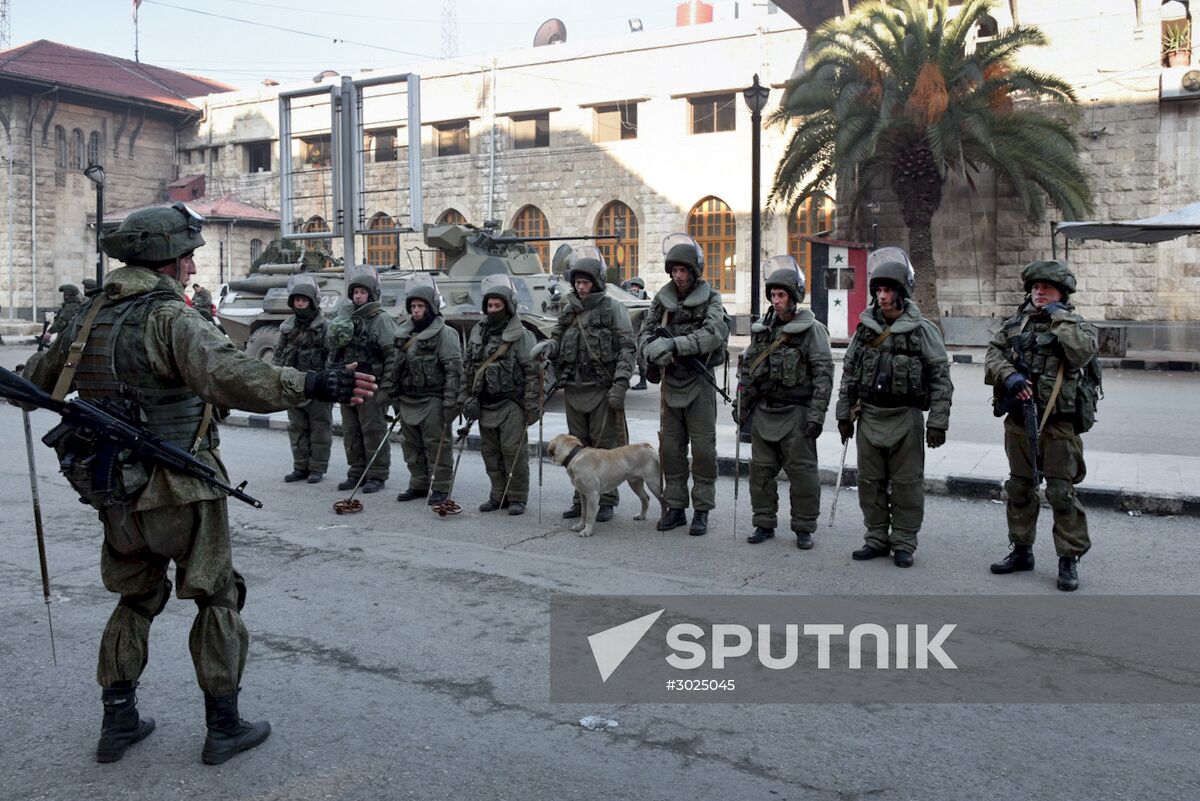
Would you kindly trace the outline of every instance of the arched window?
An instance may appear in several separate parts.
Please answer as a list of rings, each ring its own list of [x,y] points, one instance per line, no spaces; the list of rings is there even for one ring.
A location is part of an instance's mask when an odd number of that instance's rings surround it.
[[[518,236],[525,237],[549,236],[548,221],[540,209],[531,205],[527,205],[520,209],[514,219],[513,226]],[[533,248],[538,255],[544,270],[549,266],[549,242],[530,241],[526,243]]]
[[[616,239],[598,239],[596,243],[602,254],[607,265],[616,270],[618,283],[637,274],[639,262],[639,226],[637,218],[632,209],[621,201],[612,201],[602,209],[596,221],[594,233],[599,237],[616,237]]]
[[[308,233],[325,232],[329,232],[330,228],[326,220],[319,216],[314,215],[307,220],[303,225],[303,232]],[[331,251],[332,245],[332,239],[325,238],[308,240],[309,246],[321,249],[327,251]]]
[[[734,216],[728,205],[721,199],[711,196],[697,203],[688,214],[688,232],[702,248],[705,255],[704,279],[720,292],[733,292],[735,288],[736,254],[736,225]]]
[[[809,241],[798,238],[804,235],[815,235],[822,232],[832,232],[835,226],[835,203],[831,197],[823,193],[814,193],[807,197],[788,222],[788,253],[794,257],[805,273],[806,281],[811,281],[811,249]]]
[[[85,165],[84,161],[85,155],[85,144],[84,135],[81,129],[77,128],[73,130],[72,139],[71,157],[72,167],[78,169],[82,169]]]
[[[55,167],[61,169],[66,169],[68,166],[68,148],[66,132],[62,126],[55,126]]]
[[[263,241],[257,238],[250,241],[250,261],[252,265],[262,254],[263,250]]]
[[[88,165],[97,164],[101,163],[100,157],[102,149],[100,132],[96,131],[92,131],[89,137],[87,149],[87,161]]]
[[[467,222],[465,216],[460,212],[453,208],[449,208],[442,213],[437,219],[436,224],[440,225],[447,224],[462,224]],[[446,266],[446,257],[444,251],[438,250],[435,256],[435,263],[436,269],[445,271]]]
[[[389,266],[398,264],[398,235],[394,233],[366,235],[366,263],[378,266]],[[368,225],[369,229],[388,229],[397,227],[394,220],[385,213],[379,212],[371,218]]]

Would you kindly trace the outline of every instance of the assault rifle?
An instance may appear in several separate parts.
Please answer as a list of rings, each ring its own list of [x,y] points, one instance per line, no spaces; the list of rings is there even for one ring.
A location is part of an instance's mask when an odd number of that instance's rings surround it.
[[[215,469],[198,460],[189,452],[130,422],[121,411],[106,401],[95,402],[77,398],[68,402],[55,399],[27,380],[0,366],[0,397],[22,404],[34,406],[54,412],[63,418],[62,422],[43,437],[43,442],[51,447],[63,443],[66,437],[72,436],[86,443],[92,458],[92,474],[94,491],[101,496],[113,493],[114,470],[120,469],[116,458],[126,450],[136,458],[192,477],[256,508],[262,508],[262,502],[244,492],[246,481],[233,488],[219,479]]]
[[[682,356],[675,357],[692,371],[698,374],[728,403],[733,403],[733,399],[720,386],[709,372],[707,366],[701,359],[694,355]],[[663,326],[658,326],[649,341],[659,338],[673,339],[673,335]]]
[[[1020,407],[1024,427],[1029,441],[1030,455],[1036,486],[1040,486],[1043,477],[1040,465],[1038,412],[1036,400],[1036,389],[1030,379],[1032,372],[1023,359],[1019,335],[1014,335],[1009,339],[1013,357],[1013,363],[1018,373],[1024,377],[1031,391],[1031,397],[1027,400],[1021,401],[1015,393],[1006,393],[1003,398],[994,404],[993,414],[998,418],[1016,412],[1016,407]]]

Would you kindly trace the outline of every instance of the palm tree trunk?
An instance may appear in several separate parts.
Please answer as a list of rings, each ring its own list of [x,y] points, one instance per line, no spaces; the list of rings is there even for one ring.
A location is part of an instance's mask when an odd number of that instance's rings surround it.
[[[924,315],[941,327],[940,320],[941,314],[938,302],[935,265],[933,251],[930,218],[925,218],[908,225],[909,254],[915,271],[915,301],[922,311]]]

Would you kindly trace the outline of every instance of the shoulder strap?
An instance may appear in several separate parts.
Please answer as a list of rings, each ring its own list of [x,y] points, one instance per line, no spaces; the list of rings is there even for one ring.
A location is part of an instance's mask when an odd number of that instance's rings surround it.
[[[89,336],[97,316],[99,312],[107,302],[108,296],[100,293],[94,300],[83,322],[75,339],[69,347],[65,365],[55,385],[52,396],[55,400],[61,401],[69,391],[74,379],[75,374],[81,360]]]
[[[777,348],[789,340],[791,334],[783,333],[770,344],[755,360],[751,365],[747,374],[749,376],[753,376],[756,370],[765,359]]]
[[[605,376],[611,384],[616,381],[614,376],[597,356],[591,346],[586,335],[584,335],[582,328],[582,315],[576,315],[574,323],[574,327],[579,329],[579,337],[583,342],[592,360],[603,372]]]
[[[868,347],[874,348],[878,347],[892,335],[892,330],[890,326],[888,326],[876,337],[867,344]]]
[[[1054,408],[1063,383],[1065,369],[1062,361],[1060,359],[1053,389],[1040,422],[1038,430],[1039,436],[1044,429],[1048,419]]]
[[[480,366],[475,372],[472,383],[472,391],[478,390],[478,384],[487,368],[508,352],[512,343],[509,341],[503,341],[493,353]]]

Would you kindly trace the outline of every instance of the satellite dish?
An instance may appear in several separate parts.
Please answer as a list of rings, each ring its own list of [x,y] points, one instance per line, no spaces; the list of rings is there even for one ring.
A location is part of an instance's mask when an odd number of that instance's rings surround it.
[[[556,18],[551,18],[543,23],[536,32],[533,44],[534,47],[563,43],[566,41],[566,28],[564,23],[560,20]]]

